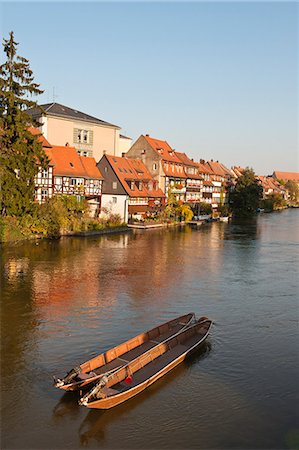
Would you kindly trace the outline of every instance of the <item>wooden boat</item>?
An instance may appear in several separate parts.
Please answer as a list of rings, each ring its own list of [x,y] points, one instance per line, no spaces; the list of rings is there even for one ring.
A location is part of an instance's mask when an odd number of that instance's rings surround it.
[[[102,409],[109,409],[127,400],[141,392],[184,360],[189,354],[198,348],[201,343],[205,340],[209,333],[212,323],[208,318],[203,317],[194,324],[152,348],[112,374],[108,376],[104,376],[93,388],[80,399],[79,404],[89,408]]]
[[[74,368],[70,371],[62,378],[54,378],[54,386],[61,389],[71,391],[77,390],[97,381],[104,375],[112,373],[116,370],[125,365],[153,347],[179,332],[192,323],[195,319],[194,313],[190,313],[178,317],[154,328],[146,332],[144,332],[125,342],[85,362],[79,366]]]

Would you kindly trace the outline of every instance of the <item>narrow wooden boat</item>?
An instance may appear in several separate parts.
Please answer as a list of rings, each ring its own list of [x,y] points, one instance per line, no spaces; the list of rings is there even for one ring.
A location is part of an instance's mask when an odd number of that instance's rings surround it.
[[[62,378],[54,378],[54,386],[61,389],[71,391],[80,389],[99,380],[104,375],[108,375],[125,365],[153,347],[179,332],[192,323],[195,319],[194,313],[190,313],[178,317],[154,328],[146,332],[144,332],[125,342],[85,362],[79,366],[74,368],[70,371]]]
[[[80,399],[79,404],[89,408],[102,409],[109,409],[131,398],[145,389],[180,363],[204,341],[208,335],[213,322],[207,318],[203,317],[194,324],[189,326],[184,330],[171,337],[162,343],[157,345],[110,375],[102,377],[100,381],[87,393]]]

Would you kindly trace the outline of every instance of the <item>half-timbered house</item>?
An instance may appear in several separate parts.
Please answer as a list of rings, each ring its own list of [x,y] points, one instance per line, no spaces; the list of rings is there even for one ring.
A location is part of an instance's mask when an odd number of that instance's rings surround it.
[[[102,192],[102,210],[107,210],[112,213],[116,213],[121,215],[122,219],[126,222],[130,219],[137,218],[142,218],[162,208],[165,202],[165,196],[161,189],[159,189],[157,180],[155,180],[141,160],[137,160],[125,157],[119,157],[108,155],[104,155],[99,162],[98,166],[104,178]]]

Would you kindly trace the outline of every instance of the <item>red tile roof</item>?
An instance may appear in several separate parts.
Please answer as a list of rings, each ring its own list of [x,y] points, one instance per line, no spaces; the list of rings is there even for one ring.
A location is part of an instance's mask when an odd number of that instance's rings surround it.
[[[196,162],[195,162],[186,155],[186,153],[179,152],[175,151],[176,156],[177,156],[182,163],[187,166],[196,167],[198,167],[197,166]]]
[[[224,168],[222,164],[217,161],[210,160],[205,163],[206,168],[207,167],[216,175],[224,177],[227,177],[228,174]]]
[[[38,137],[39,142],[41,142],[43,147],[50,148],[52,147],[50,143],[47,140],[41,133],[40,130],[34,127],[29,127],[28,130],[29,131],[34,135],[39,135],[39,139]]]
[[[145,185],[149,182],[157,184],[147,168],[141,160],[131,159],[124,157],[111,156],[106,154],[105,156],[113,169],[115,173],[122,185],[125,190],[130,197],[157,197],[161,198],[166,197],[161,189],[156,189],[152,188],[151,190]],[[134,182],[142,181],[142,188],[139,190],[136,186],[132,191],[130,184],[126,181],[136,181]]]
[[[164,161],[174,162],[180,164],[181,164],[181,161],[176,154],[176,153],[170,146],[166,141],[164,141],[157,139],[151,137],[147,135],[143,136],[146,140],[151,146],[161,157]]]
[[[207,174],[211,174],[213,173],[211,169],[209,167],[202,163],[195,163],[197,164],[199,173]]]
[[[274,171],[273,176],[278,179],[281,180],[286,181],[290,180],[294,181],[299,182],[299,173],[297,172],[286,172]]]
[[[102,176],[99,170],[96,166],[96,162],[94,158],[88,158],[79,156],[76,151],[74,147],[64,146],[52,146],[54,147],[45,150],[45,151],[54,167],[54,175],[59,176],[64,176],[85,178],[102,179]],[[86,161],[82,162],[85,158]]]

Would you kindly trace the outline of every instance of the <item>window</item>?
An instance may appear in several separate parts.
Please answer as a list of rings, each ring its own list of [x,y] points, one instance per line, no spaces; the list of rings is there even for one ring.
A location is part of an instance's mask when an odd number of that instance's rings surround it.
[[[157,164],[155,163],[153,163],[153,170],[157,170]]]
[[[112,203],[116,204],[117,202],[117,197],[112,197]]]
[[[77,129],[74,129],[74,141],[75,143],[90,144],[92,143],[92,131],[88,130],[80,129],[75,128]]]
[[[142,155],[146,153],[146,150],[144,149],[142,149],[141,152]]]
[[[112,187],[113,189],[117,189],[117,181],[113,181],[115,182],[112,182]]]
[[[105,166],[104,170],[107,174],[108,170],[108,168],[109,167]]]
[[[41,194],[41,200],[44,201],[48,198],[48,190],[46,189],[42,189]]]
[[[70,185],[73,186],[79,186],[83,184],[83,179],[77,178],[71,178],[70,181]]]
[[[46,170],[42,170],[41,175],[42,178],[47,178],[48,176],[48,171]]]

